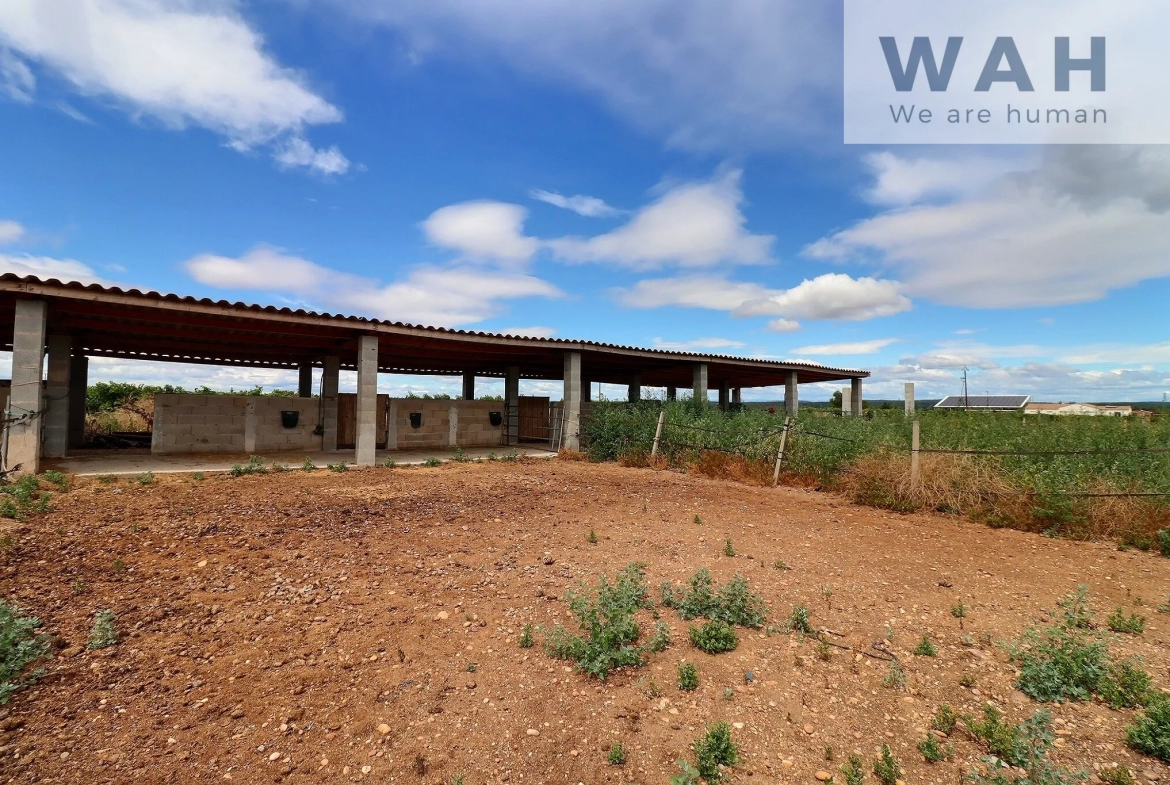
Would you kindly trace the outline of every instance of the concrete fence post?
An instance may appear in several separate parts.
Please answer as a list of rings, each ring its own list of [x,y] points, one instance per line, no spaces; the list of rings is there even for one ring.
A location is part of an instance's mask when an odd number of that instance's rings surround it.
[[[658,420],[654,439],[651,452],[651,457],[656,456],[659,450],[660,442],[664,426],[665,414],[665,409],[660,414]]]
[[[919,485],[920,471],[920,424],[918,420],[914,420],[912,424],[911,467],[911,484],[913,489],[917,490]]]

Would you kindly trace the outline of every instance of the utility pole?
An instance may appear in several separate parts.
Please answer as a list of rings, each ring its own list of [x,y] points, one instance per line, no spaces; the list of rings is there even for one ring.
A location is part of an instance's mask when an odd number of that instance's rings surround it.
[[[967,365],[962,367],[963,377],[963,401],[964,409],[965,411],[969,408],[968,391],[968,384],[967,377],[968,369]]]

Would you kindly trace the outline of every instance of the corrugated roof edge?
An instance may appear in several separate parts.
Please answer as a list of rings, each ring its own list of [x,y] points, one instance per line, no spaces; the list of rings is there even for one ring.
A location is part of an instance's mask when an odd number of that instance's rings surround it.
[[[277,314],[339,320],[364,324],[381,325],[446,334],[528,341],[536,344],[577,345],[645,352],[671,356],[716,360],[746,361],[780,366],[826,370],[865,377],[870,373],[860,369],[837,368],[815,363],[768,360],[742,356],[709,354],[659,349],[575,339],[543,338],[421,325],[340,314],[325,313],[235,301],[218,300],[158,292],[153,290],[125,289],[114,286],[103,286],[97,283],[85,284],[74,281],[64,282],[56,278],[42,279],[35,276],[19,276],[14,273],[5,273],[0,276],[0,281],[56,286],[66,289],[140,297],[147,299],[192,304],[219,306],[236,310],[258,311]]]

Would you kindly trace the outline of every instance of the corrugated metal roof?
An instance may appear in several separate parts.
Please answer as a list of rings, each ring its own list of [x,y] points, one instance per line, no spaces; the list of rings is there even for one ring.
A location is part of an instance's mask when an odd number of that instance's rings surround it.
[[[152,290],[128,289],[97,284],[86,284],[5,273],[0,276],[0,282],[57,287],[70,292],[133,297],[151,301],[214,307],[230,311],[321,319],[357,326],[362,325],[385,326],[443,336],[472,336],[482,338],[529,342],[534,346],[557,347],[575,347],[644,352],[672,358],[695,360],[746,362],[755,364],[800,369],[819,370],[851,376],[868,377],[870,372],[859,369],[846,369],[806,362],[792,362],[731,355],[711,354],[649,348],[584,340],[523,336],[411,324],[403,322],[274,306],[163,293]]]

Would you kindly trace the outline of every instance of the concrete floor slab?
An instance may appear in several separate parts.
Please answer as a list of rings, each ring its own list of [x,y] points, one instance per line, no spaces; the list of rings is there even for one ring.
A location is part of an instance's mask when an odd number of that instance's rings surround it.
[[[42,462],[42,470],[52,469],[79,476],[120,475],[138,475],[149,471],[157,474],[202,472],[206,473],[227,472],[235,465],[248,464],[248,454],[153,454],[148,448],[109,450],[78,450],[61,459],[47,459]],[[267,465],[280,464],[292,469],[301,468],[307,456],[317,468],[324,468],[329,464],[344,463],[354,465],[353,450],[334,453],[314,452],[266,453],[262,456]],[[379,464],[391,458],[398,465],[419,465],[432,458],[446,462],[454,459],[455,450],[447,448],[417,450],[378,451],[376,457]],[[514,448],[503,447],[489,448],[465,448],[463,452],[466,458],[472,460],[488,460],[491,456],[502,457],[514,450],[519,456],[540,457],[555,457],[556,453],[545,449],[522,446]]]

